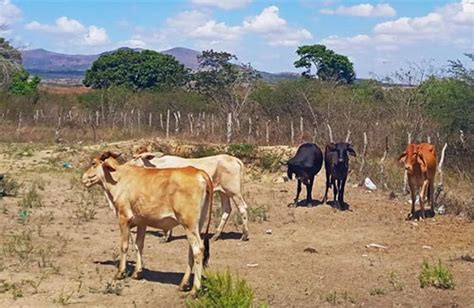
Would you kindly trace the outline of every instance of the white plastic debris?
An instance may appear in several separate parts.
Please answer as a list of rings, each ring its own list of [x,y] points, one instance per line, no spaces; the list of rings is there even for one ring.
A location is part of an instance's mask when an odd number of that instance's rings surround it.
[[[374,243],[372,243],[367,245],[366,244],[366,248],[374,248],[383,249],[387,249],[388,247],[378,244]]]
[[[366,177],[364,181],[364,186],[368,189],[372,191],[376,190],[377,188],[375,184],[374,184],[370,178]]]
[[[446,212],[445,206],[443,205],[442,205],[438,207],[435,211],[437,214],[444,215]]]

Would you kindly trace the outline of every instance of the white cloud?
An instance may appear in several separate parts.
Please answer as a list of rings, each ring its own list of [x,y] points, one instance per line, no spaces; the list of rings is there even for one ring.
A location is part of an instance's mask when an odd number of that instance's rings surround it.
[[[191,2],[197,5],[202,5],[207,6],[216,7],[227,10],[230,10],[244,7],[251,3],[251,0],[191,0]]]
[[[264,9],[259,15],[246,18],[243,23],[244,28],[251,31],[262,32],[267,32],[277,30],[281,28],[287,26],[287,22],[279,16],[279,8],[275,6],[271,6]]]
[[[396,10],[388,4],[384,3],[382,4],[376,4],[375,6],[371,4],[362,4],[351,6],[340,6],[335,9],[323,9],[319,11],[324,14],[335,15],[344,15],[366,17],[371,17],[392,16],[396,16]]]
[[[12,4],[10,0],[2,0],[4,1],[0,1],[0,25],[4,24],[9,25],[15,22],[19,19],[21,18],[22,13],[20,9],[16,6]]]
[[[87,27],[83,25],[77,20],[62,16],[57,19],[54,25],[46,24],[42,24],[36,21],[31,22],[25,25],[26,30],[41,32],[56,35],[61,35],[61,39],[63,39],[66,34],[69,42],[75,45],[88,45],[93,46],[102,45],[108,42],[108,38],[106,30],[103,28],[98,27],[94,25]]]
[[[190,33],[190,36],[195,38],[202,39],[209,39],[215,41],[223,40],[226,41],[234,41],[239,39],[241,31],[240,32],[240,27],[228,27],[225,23],[221,22],[217,22],[214,20],[210,20],[203,25],[198,27]]]
[[[307,30],[294,28],[288,25],[287,21],[279,16],[279,8],[275,6],[271,6],[262,10],[260,14],[256,16],[248,17],[243,21],[243,29],[250,32],[260,33],[266,40],[268,45],[273,46],[295,46],[299,44],[303,41],[311,39],[312,37],[311,33]]]

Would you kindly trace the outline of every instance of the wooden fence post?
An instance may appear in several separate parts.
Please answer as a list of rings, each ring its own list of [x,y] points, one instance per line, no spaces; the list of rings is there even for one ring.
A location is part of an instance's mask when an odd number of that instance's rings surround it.
[[[404,174],[404,179],[402,191],[403,192],[406,194],[409,193],[408,188],[408,179],[407,172],[405,169]],[[411,134],[409,131],[407,134],[407,139],[408,143],[406,144],[411,144]]]
[[[366,155],[368,140],[366,132],[363,133],[364,139],[364,143],[362,155],[362,162],[359,171],[360,175],[361,174],[364,168],[366,163],[366,158],[365,160]]]
[[[293,119],[290,123],[290,131],[291,129],[290,136],[290,141],[291,145],[294,145],[294,126]]]
[[[266,134],[266,144],[269,145],[269,128],[270,120],[268,120],[265,122]]]
[[[229,143],[231,142],[232,134],[232,114],[230,113],[228,113],[227,122],[227,143]]]
[[[168,108],[167,112],[166,125],[166,138],[169,139],[169,134],[170,118],[170,111]]]

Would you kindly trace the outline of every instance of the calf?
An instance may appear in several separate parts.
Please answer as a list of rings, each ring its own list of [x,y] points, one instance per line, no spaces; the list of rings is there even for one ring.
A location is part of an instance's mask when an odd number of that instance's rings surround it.
[[[219,225],[213,237],[213,241],[218,239],[229,217],[231,210],[230,200],[232,199],[237,206],[243,222],[243,231],[241,240],[248,240],[249,235],[247,205],[243,197],[243,186],[244,166],[241,160],[235,157],[224,154],[192,159],[188,159],[176,156],[169,155],[158,157],[153,153],[143,152],[144,148],[139,148],[134,157],[129,163],[134,165],[155,168],[180,167],[191,166],[205,171],[212,179],[215,191],[219,191],[220,195],[222,210],[222,217]],[[170,236],[170,232],[165,235],[165,241]]]
[[[179,288],[183,291],[189,281],[191,272],[194,266],[194,282],[192,293],[196,292],[201,285],[202,266],[206,264],[209,258],[209,242],[207,235],[209,229],[213,190],[212,181],[206,173],[193,167],[158,169],[149,169],[128,165],[120,165],[116,159],[120,154],[106,152],[93,159],[90,168],[82,175],[82,182],[87,188],[97,184],[103,188],[109,201],[115,208],[119,222],[121,234],[121,256],[116,279],[124,279],[126,267],[126,261],[130,232],[130,228],[137,226],[136,244],[137,254],[136,267],[131,277],[138,278],[142,268],[142,258],[146,228],[148,226],[164,230],[168,230],[178,225],[183,225],[189,244],[188,264]],[[208,211],[209,215],[203,246],[200,234],[203,225]]]
[[[404,164],[407,173],[411,196],[412,204],[411,212],[408,216],[409,219],[414,219],[415,217],[416,189],[420,188],[419,196],[420,210],[420,216],[423,220],[425,218],[424,207],[424,199],[427,195],[433,216],[434,214],[434,182],[437,166],[436,153],[434,145],[427,143],[422,143],[420,144],[409,144],[404,152],[399,156],[399,161]]]
[[[300,145],[294,157],[287,162],[288,167],[287,174],[289,179],[292,179],[294,173],[297,180],[297,193],[293,203],[288,206],[297,206],[299,196],[302,189],[301,184],[305,184],[307,191],[307,196],[306,203],[308,206],[312,206],[312,189],[315,175],[321,170],[323,159],[323,155],[320,149],[316,144],[311,143],[307,143]]]
[[[328,191],[331,185],[333,186],[334,204],[339,208],[344,207],[344,190],[349,168],[349,159],[347,155],[356,156],[356,153],[352,147],[352,145],[348,143],[331,143],[326,145],[324,162],[325,166],[326,180],[326,188],[323,203],[327,203],[327,199]]]

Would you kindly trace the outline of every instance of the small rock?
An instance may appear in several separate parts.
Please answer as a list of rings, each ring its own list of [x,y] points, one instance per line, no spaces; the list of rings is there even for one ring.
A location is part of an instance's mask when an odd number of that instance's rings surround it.
[[[313,254],[314,253],[318,253],[316,249],[311,247],[308,247],[306,248],[302,251]]]
[[[469,262],[474,262],[474,257],[471,256],[466,254],[466,255],[461,256],[461,260]]]
[[[389,195],[389,199],[392,200],[396,198],[397,196],[395,192],[391,191]]]
[[[248,267],[258,267],[258,264],[254,263],[250,263],[245,265]]]
[[[445,206],[443,205],[440,206],[436,209],[435,210],[436,213],[440,215],[444,215],[446,212]]]
[[[266,234],[270,234],[271,236],[272,232],[272,229],[268,229],[267,231],[266,229]]]
[[[424,245],[423,244],[422,248],[425,249],[431,250],[432,248],[432,246]]]

